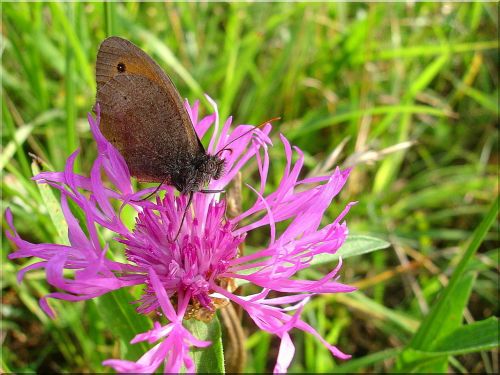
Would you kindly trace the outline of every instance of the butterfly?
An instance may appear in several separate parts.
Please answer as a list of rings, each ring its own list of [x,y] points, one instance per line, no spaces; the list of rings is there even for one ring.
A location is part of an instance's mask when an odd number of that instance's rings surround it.
[[[101,132],[118,150],[124,158],[132,176],[143,182],[158,182],[174,186],[181,194],[188,195],[190,203],[193,193],[200,191],[213,179],[218,180],[224,173],[224,160],[220,159],[221,150],[215,155],[208,155],[198,137],[185,107],[173,82],[154,60],[138,47],[129,41],[119,37],[113,36],[104,40],[99,47],[96,64],[96,78],[97,86],[96,103],[99,103],[101,114]]]

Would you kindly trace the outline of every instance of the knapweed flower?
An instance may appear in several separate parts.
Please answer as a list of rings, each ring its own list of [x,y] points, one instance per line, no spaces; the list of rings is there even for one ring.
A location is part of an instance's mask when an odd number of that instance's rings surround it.
[[[157,194],[155,201],[140,200],[154,188],[134,192],[126,163],[120,154],[100,133],[99,113],[95,119],[89,115],[89,123],[99,151],[88,177],[75,173],[73,169],[78,150],[69,157],[64,172],[42,172],[34,178],[38,183],[48,184],[61,192],[61,207],[68,226],[68,245],[47,243],[35,244],[23,240],[14,229],[12,213],[7,210],[8,238],[18,247],[9,259],[37,257],[39,261],[21,270],[18,275],[19,281],[27,271],[45,268],[47,282],[59,290],[43,297],[39,304],[48,315],[55,316],[46,299],[55,298],[70,301],[91,299],[117,289],[137,285],[145,286],[136,311],[144,314],[155,311],[164,315],[169,323],[163,326],[157,321],[151,330],[136,335],[132,343],[143,341],[158,343],[136,362],[114,359],[103,362],[120,372],[153,372],[164,363],[164,372],[177,372],[184,366],[189,373],[195,370],[190,354],[190,347],[206,347],[210,342],[198,340],[182,325],[185,318],[209,319],[217,308],[223,308],[224,302],[231,301],[241,306],[260,329],[276,335],[282,340],[274,372],[286,372],[294,354],[294,347],[289,333],[294,327],[316,336],[336,357],[345,359],[350,357],[323,339],[315,329],[301,319],[302,308],[314,294],[348,292],[355,289],[334,281],[341,263],[319,280],[304,280],[297,278],[297,273],[309,266],[316,255],[336,252],[347,237],[347,227],[343,219],[352,204],[348,204],[333,223],[321,227],[322,215],[348,179],[349,170],[335,170],[332,175],[299,180],[304,157],[300,149],[294,147],[281,135],[287,162],[278,188],[269,194],[265,192],[270,163],[268,149],[272,144],[269,138],[270,124],[244,135],[231,144],[231,152],[224,151],[225,176],[209,183],[208,190],[222,190],[249,161],[255,159],[260,177],[259,187],[248,186],[255,198],[252,206],[237,217],[229,218],[225,216],[226,203],[222,194],[196,193],[180,228],[188,200],[186,196],[176,195],[173,188],[164,186],[164,194]],[[214,107],[215,113],[198,120],[198,103],[186,107],[200,139],[209,130],[213,131],[207,152],[214,154],[250,129],[251,125],[240,125],[230,132],[231,118],[220,129],[216,104],[208,98]],[[239,256],[239,247],[249,232],[262,227],[269,229],[269,242],[265,247],[250,254]],[[114,233],[113,241],[122,242],[127,260],[122,262],[111,259],[109,244],[102,245],[100,234],[104,230]],[[261,288],[259,293],[245,296],[233,294],[234,284],[239,279]],[[137,212],[135,226],[131,229],[120,219],[124,206],[130,206]],[[70,200],[81,209],[86,222],[79,222],[68,206]],[[287,228],[278,233],[275,223],[289,221]],[[298,159],[292,163],[293,149]]]

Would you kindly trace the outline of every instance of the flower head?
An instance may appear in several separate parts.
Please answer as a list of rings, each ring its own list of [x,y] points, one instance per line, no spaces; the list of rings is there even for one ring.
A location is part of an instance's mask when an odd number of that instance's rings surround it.
[[[349,171],[336,170],[332,175],[299,180],[303,159],[303,153],[281,136],[287,162],[281,181],[275,192],[265,193],[270,164],[268,149],[272,144],[269,138],[270,124],[245,135],[251,125],[240,125],[230,132],[231,118],[220,129],[216,104],[209,98],[216,113],[198,120],[198,103],[186,107],[200,139],[211,128],[215,128],[207,152],[216,155],[231,141],[231,152],[221,151],[225,164],[225,174],[207,185],[209,190],[222,190],[248,162],[256,159],[261,184],[256,188],[249,186],[255,196],[254,204],[235,218],[225,218],[226,202],[220,194],[195,193],[190,206],[186,195],[176,195],[172,187],[164,187],[164,197],[157,195],[155,201],[139,200],[153,188],[134,192],[127,166],[122,156],[102,135],[99,129],[99,114],[95,120],[89,114],[89,122],[99,152],[88,177],[75,173],[73,167],[78,151],[69,156],[64,172],[42,172],[34,178],[37,182],[49,184],[61,192],[61,207],[67,223],[69,245],[25,242],[16,232],[10,210],[6,215],[10,230],[7,235],[18,249],[9,258],[37,257],[40,261],[19,271],[19,281],[28,270],[45,268],[47,281],[59,290],[40,299],[41,306],[51,317],[55,316],[46,299],[55,298],[71,301],[90,299],[120,288],[143,284],[144,292],[138,303],[137,311],[144,314],[154,311],[162,312],[169,322],[165,327],[156,321],[152,330],[137,335],[131,342],[146,341],[157,344],[136,362],[113,359],[103,362],[121,372],[154,372],[163,362],[165,372],[177,372],[183,364],[189,372],[195,369],[189,351],[191,346],[204,347],[211,343],[196,339],[183,325],[183,319],[193,317],[203,320],[211,319],[215,310],[229,301],[239,304],[249,315],[259,328],[280,337],[281,343],[275,371],[285,372],[293,357],[294,349],[289,333],[294,327],[316,336],[337,358],[350,358],[327,342],[309,325],[301,319],[302,308],[313,295],[321,293],[349,292],[355,289],[334,281],[341,263],[318,281],[296,279],[298,271],[309,267],[316,254],[337,252],[347,236],[347,227],[343,219],[352,203],[348,205],[334,222],[321,227],[322,216],[347,179]],[[268,227],[270,241],[265,247],[248,255],[238,256],[238,249],[249,232],[261,227]],[[114,232],[114,240],[124,244],[126,262],[109,259],[109,245],[102,246],[98,236],[101,229]],[[249,282],[261,288],[260,293],[241,297],[233,293],[234,280]],[[124,206],[132,207],[137,212],[135,225],[129,229],[120,216]],[[82,210],[86,221],[80,224],[69,208],[70,200]],[[275,224],[287,220],[291,223],[279,234]],[[272,291],[280,292],[280,297],[269,297]],[[72,270],[71,277],[66,276],[65,270]],[[293,151],[299,158],[292,162]],[[105,184],[103,174],[112,184]]]

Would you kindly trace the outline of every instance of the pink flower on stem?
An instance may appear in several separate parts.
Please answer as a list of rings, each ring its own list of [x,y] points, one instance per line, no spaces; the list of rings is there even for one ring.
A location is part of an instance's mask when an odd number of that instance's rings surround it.
[[[10,259],[35,257],[41,260],[23,269],[17,274],[20,282],[27,271],[45,268],[48,283],[61,291],[45,295],[40,301],[41,308],[53,318],[54,314],[47,302],[48,298],[76,301],[90,299],[120,288],[138,285],[146,286],[136,311],[144,314],[154,311],[162,312],[169,322],[165,327],[156,321],[152,330],[137,335],[131,342],[159,342],[136,362],[114,359],[103,362],[120,372],[154,372],[163,363],[165,372],[179,372],[183,365],[189,373],[195,370],[189,351],[191,347],[206,347],[210,342],[198,340],[182,324],[186,317],[213,316],[220,300],[230,300],[240,305],[260,329],[276,335],[282,340],[274,372],[286,372],[293,358],[295,348],[288,332],[296,328],[314,335],[338,358],[345,359],[350,357],[324,340],[315,329],[301,319],[302,308],[313,295],[323,293],[351,292],[354,288],[334,281],[342,262],[322,278],[314,281],[294,278],[297,272],[308,267],[316,255],[326,253],[334,254],[345,241],[348,231],[343,218],[353,203],[349,203],[333,223],[320,227],[323,214],[348,179],[349,171],[335,170],[332,175],[299,180],[304,157],[300,149],[291,146],[284,136],[280,135],[287,161],[280,184],[274,193],[264,194],[269,170],[270,124],[245,135],[231,144],[231,152],[224,152],[225,176],[210,182],[208,189],[221,191],[250,160],[256,160],[260,177],[260,186],[252,189],[256,200],[249,209],[232,219],[226,219],[224,195],[195,193],[177,239],[173,242],[188,202],[186,196],[176,196],[172,187],[164,187],[164,198],[157,196],[155,202],[139,200],[155,188],[134,192],[127,166],[123,158],[99,131],[99,114],[95,120],[89,114],[89,122],[99,152],[88,177],[75,173],[73,169],[78,150],[69,157],[64,172],[43,172],[34,177],[35,182],[48,184],[60,191],[62,211],[67,222],[69,244],[31,243],[22,239],[14,229],[12,213],[7,209],[8,237],[17,247],[17,251],[9,255]],[[198,103],[186,107],[200,139],[209,129],[214,130],[207,152],[214,154],[250,129],[251,125],[240,125],[230,132],[231,118],[226,121],[219,133],[219,120],[216,104],[208,97],[216,112],[198,121]],[[268,227],[270,240],[266,247],[247,255],[238,257],[238,248],[250,231],[263,226]],[[112,261],[107,256],[108,246],[102,246],[99,237],[101,228],[115,233],[115,240],[125,245],[126,262]],[[229,286],[237,279],[263,288],[258,294],[246,296],[235,295]],[[131,206],[137,213],[135,227],[131,230],[121,221],[120,214],[124,206]],[[84,224],[78,221],[69,208],[69,199],[80,208],[85,218]],[[282,233],[277,233],[275,224],[285,220],[291,221]],[[268,298],[271,291],[281,292],[282,297]],[[298,156],[297,162],[292,163],[293,149]],[[112,184],[104,185],[103,173]],[[63,274],[65,270],[72,270],[70,278]]]

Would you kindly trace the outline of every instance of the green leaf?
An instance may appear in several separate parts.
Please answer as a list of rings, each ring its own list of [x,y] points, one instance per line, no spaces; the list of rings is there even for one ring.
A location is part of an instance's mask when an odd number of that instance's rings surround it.
[[[476,279],[476,273],[465,273],[450,296],[445,303],[446,304],[446,308],[441,316],[442,320],[439,324],[439,329],[432,338],[432,342],[426,343],[430,345],[436,340],[450,333],[462,325],[463,317],[463,312],[466,307]]]
[[[112,333],[116,337],[120,339],[122,351],[120,357],[130,360],[137,360],[150,348],[147,344],[143,342],[135,344],[130,344],[130,341],[138,334],[146,331],[152,327],[151,321],[145,316],[136,312],[135,306],[131,304],[133,300],[132,296],[124,289],[120,289],[101,296],[93,300],[96,304],[100,315]]]
[[[337,261],[341,257],[344,259],[365,254],[390,247],[390,243],[380,239],[363,235],[354,235],[347,237],[344,243],[338,251],[333,254],[325,253],[316,255],[311,262],[311,265],[318,265]]]
[[[389,115],[406,114],[412,114],[419,115],[424,114],[439,117],[444,117],[449,116],[449,113],[445,110],[428,106],[411,104],[397,104],[399,105],[387,106],[380,106],[359,110],[347,111],[343,113],[339,113],[334,115],[324,115],[305,120],[303,124],[298,128],[292,129],[287,132],[287,139],[294,140],[306,134],[316,132],[322,129],[332,127],[332,126],[360,118],[364,116],[373,115],[375,116],[389,114]]]
[[[353,291],[355,292],[332,294],[328,296],[335,300],[336,302],[341,303],[351,308],[355,309],[359,312],[363,313],[378,321],[386,321],[396,325],[401,332],[415,332],[418,326],[418,322],[407,314],[394,309],[389,308],[379,303],[368,297],[362,291]],[[313,307],[317,302],[313,299],[308,306],[309,308]]]
[[[490,318],[459,327],[449,334],[436,342],[432,347],[432,352],[444,352],[451,355],[463,354],[485,350],[490,350],[498,347],[500,343],[499,338],[499,323],[497,317],[490,317]]]
[[[475,274],[469,273],[464,275],[453,292],[444,304],[443,313],[437,316],[436,320],[438,327],[429,336],[432,342],[427,342],[425,347],[418,350],[419,354],[412,355],[413,351],[405,350],[398,359],[396,367],[398,371],[407,372],[440,373],[447,370],[448,362],[448,355],[444,355],[440,354],[438,359],[434,354],[432,361],[422,363],[421,359],[429,356],[426,354],[421,354],[424,349],[426,353],[435,341],[460,327],[463,319],[463,311],[466,307],[474,283],[476,278]]]
[[[419,92],[423,91],[438,74],[448,61],[450,56],[446,53],[436,59],[426,67],[418,77],[413,82],[410,86],[405,96],[408,99],[413,99]]]
[[[64,216],[59,202],[54,195],[51,186],[47,184],[37,184],[39,190],[42,197],[42,200],[47,210],[48,214],[55,229],[57,233],[58,239],[58,243],[66,245],[69,245],[68,232],[68,228],[66,220]],[[32,172],[35,177],[40,171],[36,162],[32,162]]]
[[[225,373],[222,341],[221,332],[221,327],[218,318],[216,317],[209,323],[205,323],[194,319],[186,320],[184,323],[185,327],[189,329],[198,339],[206,341],[211,341],[211,345],[205,348],[196,348],[192,349],[192,354],[196,367],[196,373],[218,373],[222,374]]]
[[[69,44],[72,48],[75,55],[75,58],[78,64],[78,69],[85,80],[86,83],[89,87],[89,92],[94,92],[96,88],[94,73],[92,65],[88,63],[84,47],[79,39],[76,31],[64,11],[64,6],[56,3],[50,3],[51,10],[54,21],[57,21],[62,27]]]
[[[380,48],[376,50],[368,51],[364,50],[355,61],[355,63],[362,63],[369,60],[373,61],[378,60],[384,60],[408,58],[431,56],[452,53],[456,54],[461,53],[465,53],[473,51],[494,50],[498,49],[498,40],[493,40],[489,41],[484,41],[449,44],[433,44],[410,46],[406,46],[401,48],[389,49],[384,49]]]
[[[498,213],[498,196],[491,206],[488,212],[480,224],[473,233],[472,238],[459,263],[453,273],[447,286],[441,294],[429,313],[423,321],[405,351],[399,356],[396,367],[397,371],[404,372],[434,372],[446,369],[448,360],[447,355],[440,354],[430,362],[426,362],[427,354],[416,354],[416,352],[427,352],[435,342],[454,331],[461,323],[463,312],[466,306],[475,277],[474,275],[466,272],[468,266],[479,246],[487,234]]]
[[[14,135],[2,151],[0,155],[0,170],[3,170],[5,166],[14,155],[16,150],[23,144],[32,132],[35,126],[31,125],[23,125],[17,129]]]
[[[433,345],[431,350],[427,351],[416,350],[410,348],[405,350],[400,356],[406,365],[398,368],[398,372],[407,373],[436,373],[446,371],[449,356],[454,355],[458,355],[493,349],[499,347],[499,333],[498,320],[495,316],[485,320],[477,322],[457,328],[453,332],[439,340]]]
[[[448,356],[441,354],[438,355],[409,348],[406,349],[400,354],[395,372],[400,373],[445,373],[447,368]]]
[[[459,84],[459,88],[462,92],[470,97],[475,100],[475,101],[486,109],[497,115],[499,114],[498,100],[495,96],[491,97],[484,93],[479,90],[473,88],[463,84]]]
[[[392,358],[399,354],[400,350],[399,348],[393,348],[371,354],[355,359],[350,360],[340,365],[335,367],[332,372],[335,373],[352,373],[359,372],[367,368],[367,367],[378,363]]]
[[[488,212],[473,234],[470,243],[456,268],[453,273],[447,286],[423,322],[410,343],[410,347],[416,349],[425,349],[430,347],[442,328],[442,324],[456,312],[449,310],[449,306],[453,305],[451,300],[456,296],[456,289],[459,285],[470,261],[495,220],[498,213],[498,196],[491,206]]]

